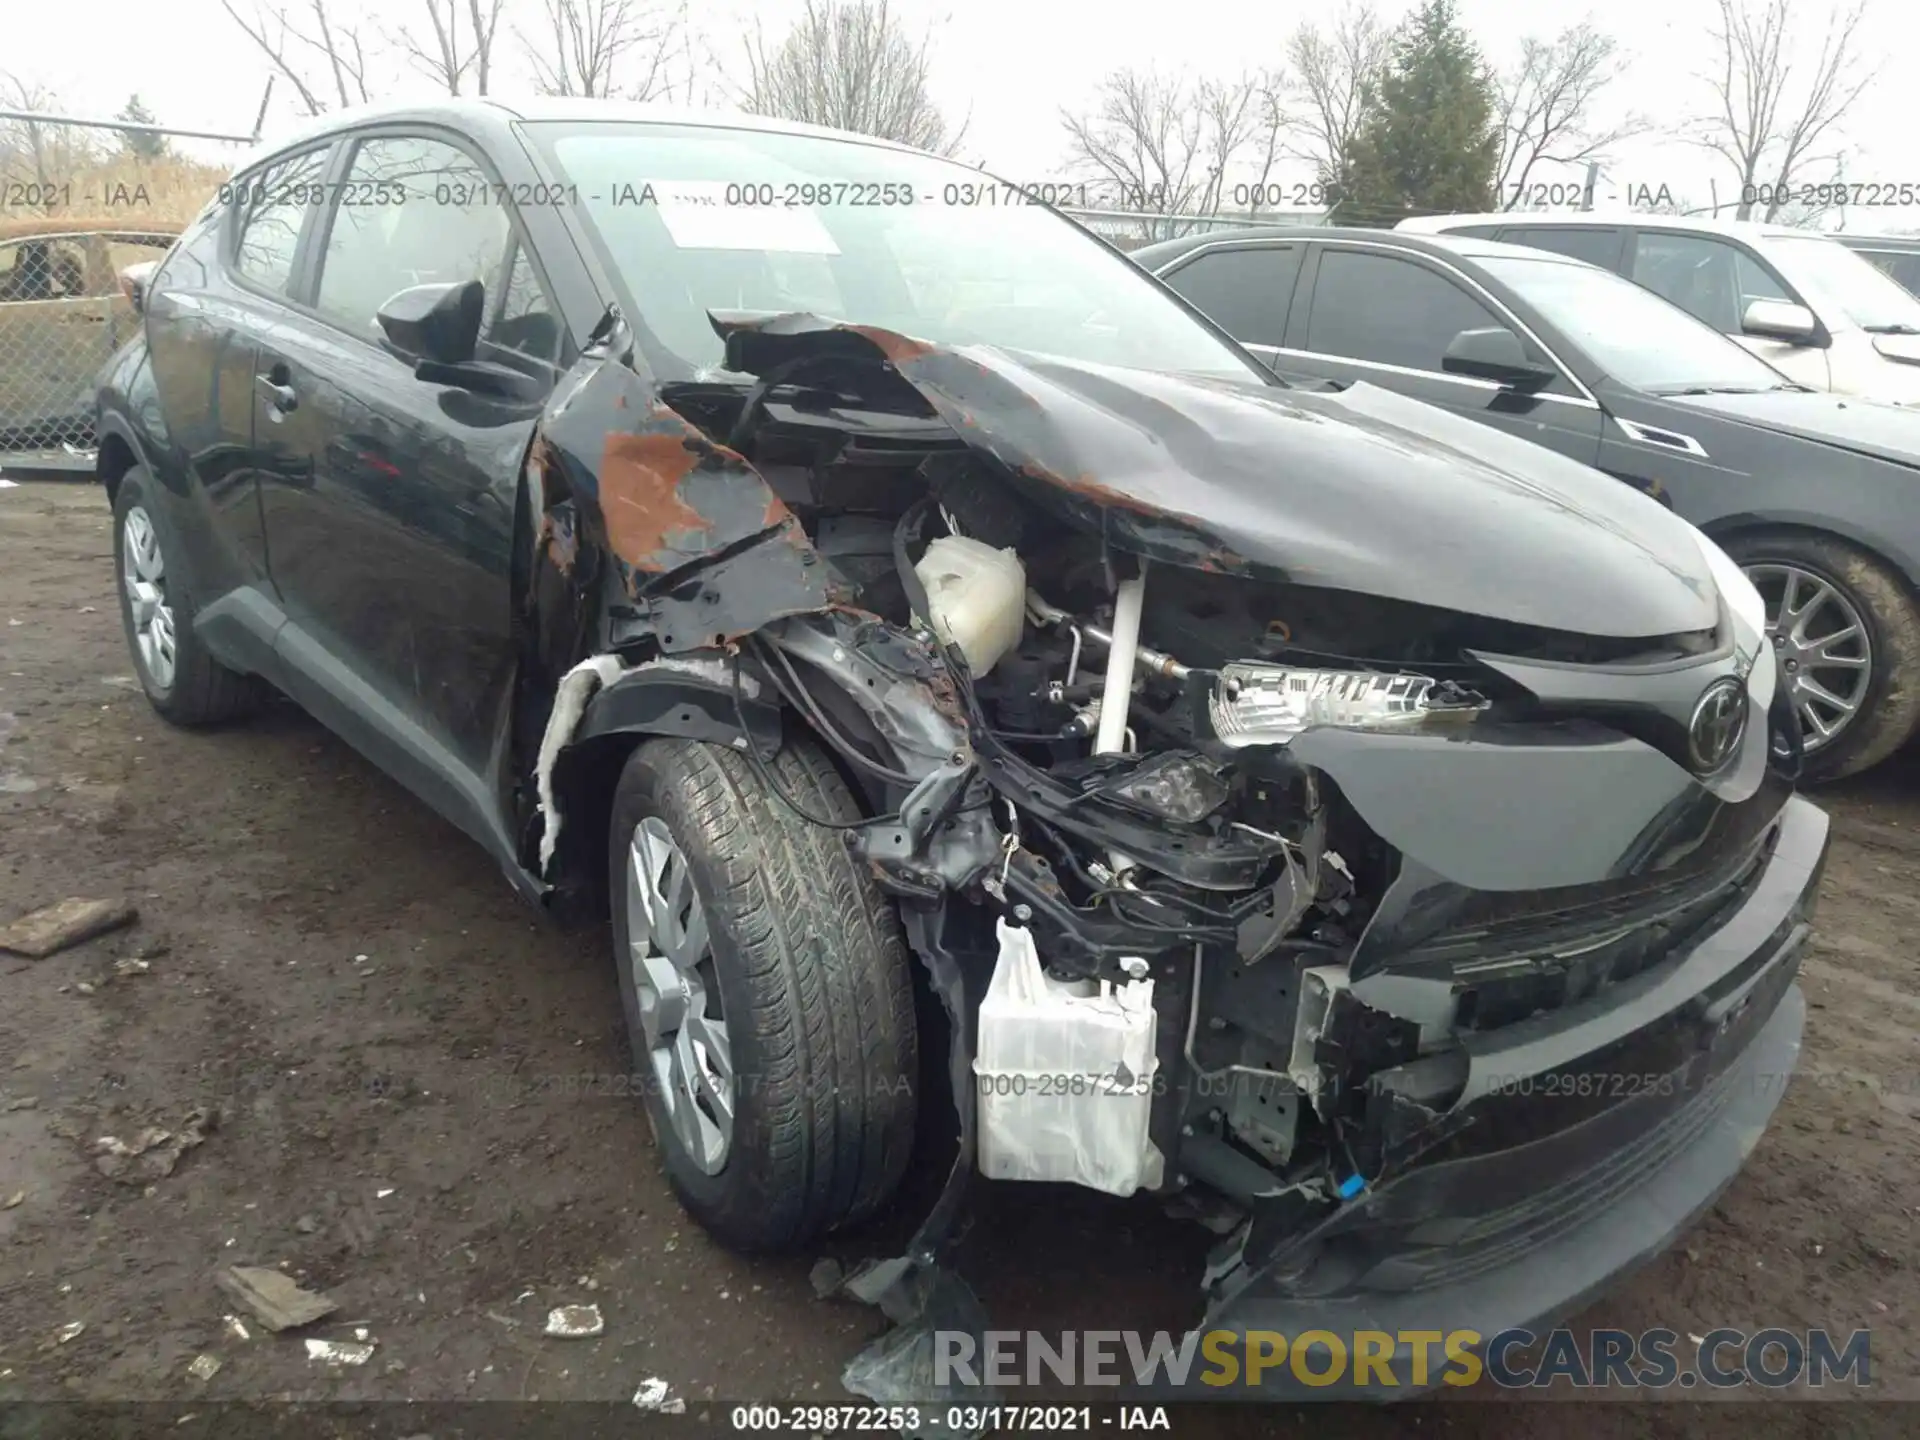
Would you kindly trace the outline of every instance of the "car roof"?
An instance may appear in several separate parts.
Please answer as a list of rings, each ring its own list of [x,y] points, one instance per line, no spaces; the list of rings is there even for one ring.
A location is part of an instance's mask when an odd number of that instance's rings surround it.
[[[1175,260],[1203,248],[1237,242],[1279,240],[1341,240],[1383,244],[1418,253],[1475,259],[1508,258],[1585,265],[1584,261],[1531,247],[1467,236],[1322,225],[1307,225],[1247,227],[1186,236],[1148,246],[1133,252],[1132,259],[1157,272]]]
[[[1506,211],[1411,217],[1396,224],[1396,231],[1427,234],[1439,233],[1466,225],[1522,225],[1556,228],[1619,226],[1719,234],[1750,239],[1823,236],[1823,232],[1761,222],[1726,220],[1708,217],[1662,215],[1623,211],[1535,212]]]
[[[309,118],[264,142],[238,162],[236,170],[249,168],[259,161],[347,129],[390,122],[434,123],[461,130],[482,122],[584,122],[690,126],[815,137],[868,145],[911,154],[928,153],[877,137],[731,110],[706,110],[652,103],[570,97],[526,96],[510,100],[494,97],[445,99],[436,101],[366,105]]]

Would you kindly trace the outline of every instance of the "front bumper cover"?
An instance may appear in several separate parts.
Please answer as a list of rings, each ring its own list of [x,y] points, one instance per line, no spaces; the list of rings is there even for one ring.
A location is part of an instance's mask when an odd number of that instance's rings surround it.
[[[1491,1151],[1469,1145],[1460,1159],[1441,1154],[1354,1200],[1265,1268],[1228,1276],[1201,1330],[1234,1332],[1242,1356],[1250,1332],[1328,1331],[1351,1344],[1354,1332],[1472,1331],[1485,1339],[1509,1328],[1539,1329],[1571,1314],[1669,1247],[1711,1205],[1739,1172],[1777,1106],[1797,1062],[1806,1006],[1795,981],[1828,843],[1828,818],[1811,803],[1794,798],[1782,813],[1780,833],[1764,872],[1743,905],[1673,968],[1694,981],[1681,1001],[1657,1015],[1635,1006],[1644,1026],[1631,1037],[1618,1033],[1618,1009],[1596,1010],[1586,1047],[1575,1024],[1533,1063],[1519,1053],[1502,1062],[1501,1083],[1469,1106],[1494,1117],[1553,1100],[1528,1092],[1527,1077],[1560,1074],[1575,1051],[1622,1058],[1591,1072],[1605,1075],[1636,1067],[1628,1097],[1548,1135]],[[1387,1369],[1395,1383],[1357,1385],[1348,1365],[1333,1384],[1305,1384],[1290,1366],[1266,1368],[1258,1386],[1204,1384],[1197,1365],[1182,1386],[1147,1381],[1140,1393],[1164,1399],[1401,1399],[1413,1395],[1413,1345],[1396,1343]],[[1334,1370],[1332,1351],[1311,1346],[1303,1371],[1323,1377]],[[1664,1057],[1665,1069],[1640,1072],[1652,1057]]]

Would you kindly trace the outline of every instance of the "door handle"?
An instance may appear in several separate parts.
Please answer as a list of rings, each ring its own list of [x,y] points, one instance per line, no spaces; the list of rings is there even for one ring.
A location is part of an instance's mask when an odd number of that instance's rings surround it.
[[[256,375],[256,386],[266,398],[271,408],[282,414],[294,411],[298,405],[298,395],[291,385],[276,379],[275,374],[271,373]]]

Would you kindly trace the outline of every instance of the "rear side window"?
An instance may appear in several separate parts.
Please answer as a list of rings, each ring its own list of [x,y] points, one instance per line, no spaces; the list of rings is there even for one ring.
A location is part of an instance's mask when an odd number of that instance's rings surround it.
[[[1452,281],[1408,259],[1379,254],[1328,249],[1321,252],[1310,313],[1306,348],[1318,353],[1441,373],[1443,353],[1460,330],[1501,326],[1505,322]]]
[[[1241,342],[1277,347],[1282,346],[1291,297],[1301,266],[1304,247],[1296,244],[1283,246],[1242,246],[1208,251],[1165,277],[1168,284]]]
[[[258,287],[283,294],[289,289],[297,244],[308,212],[318,206],[323,192],[322,180],[328,151],[323,147],[276,162],[239,185],[244,204],[234,262],[238,272]]]
[[[423,137],[397,136],[368,139],[356,151],[329,226],[315,303],[316,309],[367,339],[377,336],[376,314],[396,292],[418,285],[482,280],[491,293],[499,281],[510,232],[509,217],[488,174],[468,154],[449,143]]]
[[[1500,236],[1501,241],[1544,250],[1609,269],[1616,269],[1619,264],[1622,232],[1617,229],[1529,226],[1513,226],[1505,229]]]
[[[1876,251],[1862,250],[1861,254],[1910,292],[1920,296],[1920,253],[1910,252]]]

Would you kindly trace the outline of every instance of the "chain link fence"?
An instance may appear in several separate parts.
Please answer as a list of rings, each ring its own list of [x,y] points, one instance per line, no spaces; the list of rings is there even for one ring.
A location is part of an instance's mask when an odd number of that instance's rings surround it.
[[[189,140],[248,144],[250,136],[54,114],[47,110],[0,109],[0,467],[9,470],[91,471],[94,460],[94,391],[102,366],[137,332],[138,318],[120,283],[129,266],[161,259],[180,231],[212,195],[228,167]]]
[[[149,221],[109,226],[47,218],[35,220],[0,220],[0,465],[24,469],[90,469],[94,444],[94,387],[100,368],[133,335],[138,320],[117,279],[126,266],[162,257],[178,227]]]

